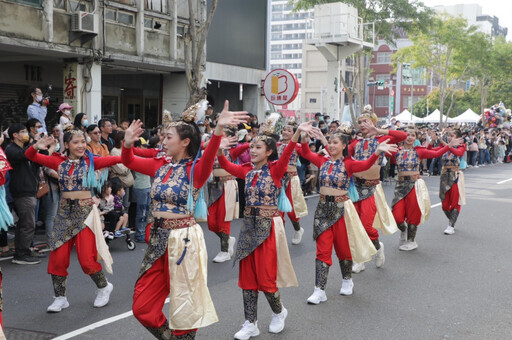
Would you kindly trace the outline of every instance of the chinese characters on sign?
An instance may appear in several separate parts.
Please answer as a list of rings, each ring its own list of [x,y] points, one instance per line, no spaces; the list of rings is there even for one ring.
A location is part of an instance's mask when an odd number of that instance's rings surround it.
[[[63,102],[68,102],[74,109],[73,114],[79,113],[78,100],[79,92],[78,83],[78,70],[79,64],[75,62],[71,62],[69,63],[65,63],[63,67]]]
[[[269,102],[275,105],[285,105],[291,102],[296,98],[299,88],[298,81],[294,75],[288,71],[283,69],[276,69],[267,74],[263,84],[263,89],[265,97]]]

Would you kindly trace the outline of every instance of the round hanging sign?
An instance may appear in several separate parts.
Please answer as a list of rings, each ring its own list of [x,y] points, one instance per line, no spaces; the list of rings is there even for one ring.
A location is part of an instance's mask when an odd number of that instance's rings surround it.
[[[285,105],[290,103],[297,97],[299,86],[297,78],[290,72],[284,69],[275,69],[266,75],[263,85],[263,89],[265,97],[269,102],[275,105]]]

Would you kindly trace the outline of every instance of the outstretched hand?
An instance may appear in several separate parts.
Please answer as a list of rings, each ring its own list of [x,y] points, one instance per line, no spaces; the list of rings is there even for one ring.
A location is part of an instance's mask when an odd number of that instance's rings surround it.
[[[453,148],[457,147],[463,143],[463,139],[461,138],[452,138],[450,142],[449,144],[448,142],[448,146],[451,148]]]
[[[225,149],[229,149],[235,145],[237,144],[238,140],[236,136],[233,136],[229,137],[222,137],[221,142],[219,148],[220,149],[224,150]]]
[[[55,140],[53,136],[50,136],[44,135],[35,143],[36,149],[41,150],[48,150],[48,148],[51,144],[55,143]]]
[[[250,118],[247,111],[229,111],[229,101],[226,99],[223,110],[220,115],[217,121],[217,127],[221,128],[218,131],[216,128],[215,133],[218,135],[223,134],[221,129],[225,126],[237,126],[241,123],[246,123]]]
[[[140,120],[134,120],[130,125],[125,131],[124,142],[124,146],[127,148],[131,148],[132,146],[139,138],[144,132],[144,129],[142,128],[143,124]]]
[[[376,152],[377,155],[380,155],[380,153],[384,153],[388,155],[389,155],[392,153],[396,153],[398,150],[398,146],[395,144],[388,144],[390,140],[386,140],[384,141],[378,145]]]
[[[365,120],[359,124],[360,128],[364,128],[368,131],[367,136],[374,136],[379,134],[379,129],[378,131],[377,127],[367,120]]]

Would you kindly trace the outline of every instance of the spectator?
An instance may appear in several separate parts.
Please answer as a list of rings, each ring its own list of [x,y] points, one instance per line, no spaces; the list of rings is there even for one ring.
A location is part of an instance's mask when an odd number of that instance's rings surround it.
[[[7,158],[13,169],[10,173],[10,191],[13,197],[15,210],[19,218],[15,231],[15,255],[12,262],[16,264],[39,264],[40,260],[31,256],[31,251],[30,247],[32,242],[35,230],[35,214],[37,201],[36,196],[39,184],[39,172],[40,166],[28,160],[25,156],[25,151],[24,147],[30,138],[26,129],[23,125],[17,124],[13,124],[9,129],[9,137],[11,142],[5,151]]]
[[[85,134],[87,128],[89,124],[87,117],[88,116],[84,113],[78,113],[74,120],[74,125],[75,129],[83,131]]]
[[[51,234],[60,202],[61,196],[58,179],[59,179],[58,173],[54,170],[43,166],[43,170],[45,181],[49,187],[49,193],[40,198],[40,210],[45,226],[47,239],[49,243]],[[57,151],[57,149],[60,145],[57,138],[55,138],[55,133],[60,135],[60,131],[57,126],[52,129],[58,131],[53,133],[55,139],[55,143],[50,146],[48,151],[49,155]]]
[[[337,120],[332,121],[329,125],[329,133],[333,133],[338,129],[340,124],[339,123]]]
[[[71,112],[72,106],[71,106],[67,103],[62,103],[59,107],[58,111],[56,111],[61,113],[61,115],[59,119],[59,124],[63,127],[68,124],[71,124]]]
[[[320,119],[322,116],[323,115],[319,112],[317,112],[314,117],[313,127],[314,125],[314,127],[318,127],[319,123],[320,123]]]
[[[110,155],[109,151],[106,145],[104,145],[101,141],[100,129],[96,124],[92,124],[87,127],[88,141],[87,147],[89,151],[90,151],[95,155],[103,157]]]
[[[122,120],[121,121],[120,126],[120,130],[125,131],[129,126],[130,122],[128,120],[124,119]]]
[[[111,178],[115,177],[122,183],[123,189],[124,187],[127,194],[123,196],[124,200],[123,204],[125,208],[129,208],[130,203],[129,198],[129,189],[133,186],[134,182],[134,178],[130,170],[124,164],[120,163],[111,167],[109,171],[110,172],[109,177]],[[116,136],[114,144],[114,147],[111,152],[111,156],[121,156],[121,150],[124,137],[125,133],[124,131],[119,131]],[[115,181],[113,185],[114,188]]]
[[[112,118],[108,120],[112,123],[112,132],[109,136],[111,140],[115,140],[115,138],[117,134],[118,131],[122,131],[118,126],[115,119]]]
[[[43,97],[42,92],[40,88],[33,87],[29,89],[28,103],[27,111],[28,119],[37,119],[41,123],[42,127],[42,132],[47,132],[45,121],[47,114],[47,106],[49,103],[47,99]]]
[[[40,122],[40,121],[34,118],[30,118],[27,122],[25,126],[29,134],[29,136],[32,141],[32,142],[37,140],[41,137],[44,132],[43,130],[43,126]]]
[[[151,200],[150,194],[151,184],[151,177],[137,172],[134,172],[135,176],[133,187],[133,193],[135,197],[136,201],[136,207],[135,227],[136,225],[135,241],[140,243],[145,242],[146,216],[147,217]],[[137,146],[141,146],[140,141],[134,145]]]
[[[105,118],[99,120],[98,125],[101,132],[101,143],[106,145],[110,153],[113,148],[114,146],[114,140],[110,137],[110,133],[111,135],[113,131],[111,120]]]
[[[110,214],[114,214],[114,219],[111,221],[116,221],[114,233],[114,237],[121,237],[125,234],[121,233],[126,230],[126,227],[128,223],[128,215],[125,211],[123,204],[123,199],[125,195],[125,190],[120,182],[112,182],[112,193],[114,197],[114,210]]]

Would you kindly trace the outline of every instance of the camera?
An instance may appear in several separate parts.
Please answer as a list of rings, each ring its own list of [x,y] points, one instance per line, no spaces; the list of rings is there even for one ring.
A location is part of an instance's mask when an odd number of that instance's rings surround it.
[[[52,84],[48,84],[46,90],[43,94],[43,101],[47,100],[48,104],[57,104],[58,100],[58,98],[52,98],[49,94],[50,91],[52,91]]]

